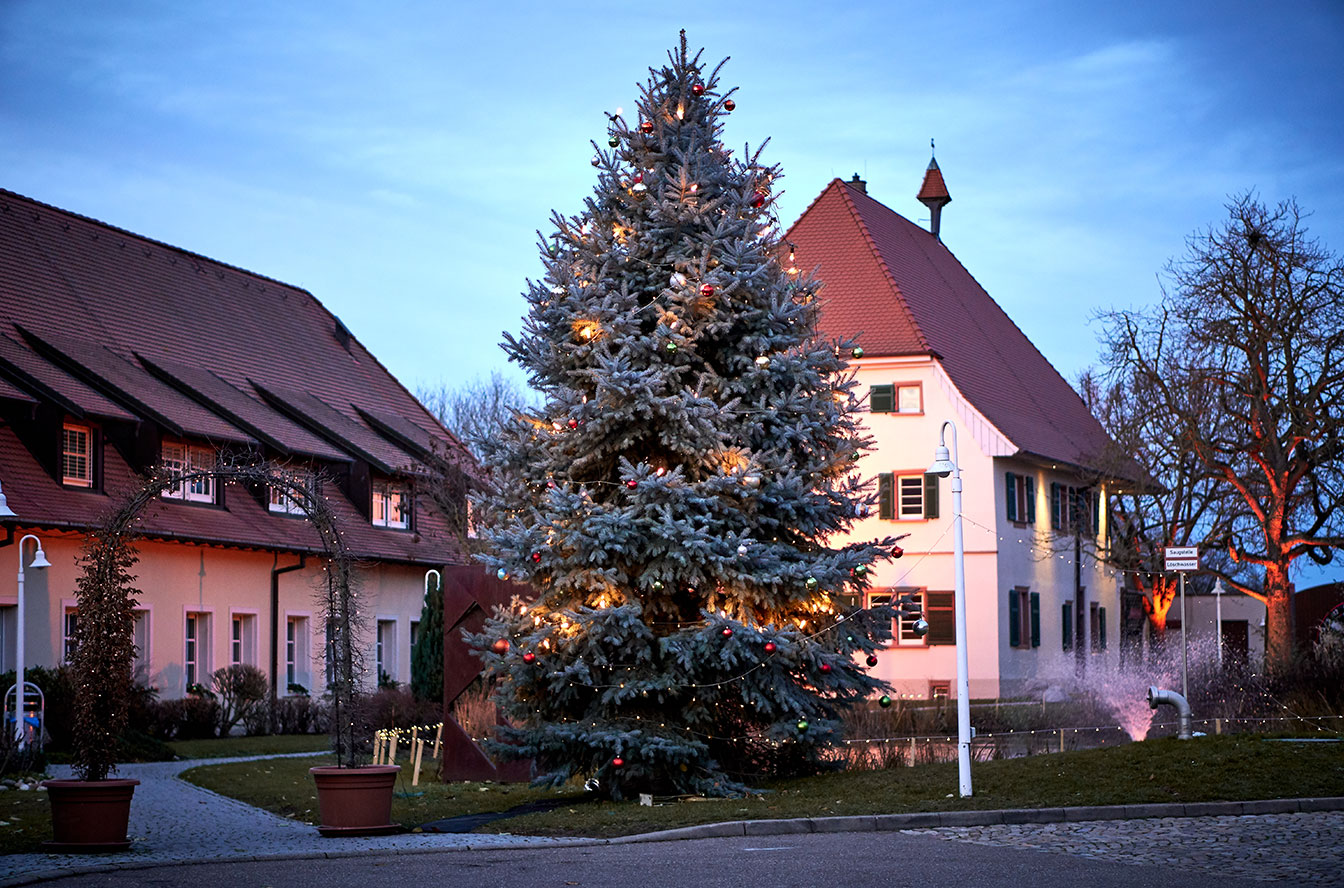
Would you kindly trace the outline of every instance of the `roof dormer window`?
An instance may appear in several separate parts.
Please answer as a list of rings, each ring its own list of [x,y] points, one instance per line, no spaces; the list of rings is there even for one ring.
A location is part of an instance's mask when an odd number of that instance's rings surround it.
[[[93,447],[94,433],[90,426],[69,422],[63,424],[62,443],[62,483],[69,486],[88,488],[93,487]]]
[[[162,497],[187,501],[212,503],[216,501],[215,477],[211,474],[204,474],[213,471],[216,461],[215,451],[209,447],[190,445],[180,442],[164,442],[161,446],[161,463],[167,471],[180,480],[174,482],[162,492]]]
[[[315,496],[315,481],[311,473],[299,471],[286,473],[288,480],[300,490],[286,486],[269,486],[268,510],[275,513],[300,515],[305,514],[305,498]]]
[[[372,498],[371,521],[374,526],[402,529],[409,529],[411,512],[409,491],[404,484],[393,482],[378,482],[374,484]]]

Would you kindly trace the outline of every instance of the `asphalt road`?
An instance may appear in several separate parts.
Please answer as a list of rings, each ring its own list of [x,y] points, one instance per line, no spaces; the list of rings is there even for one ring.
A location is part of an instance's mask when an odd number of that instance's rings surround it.
[[[1196,870],[1089,859],[1069,854],[953,842],[925,834],[879,832],[768,836],[550,849],[453,851],[415,854],[374,854],[358,858],[195,864],[72,876],[41,883],[62,888],[211,888],[218,885],[233,888],[426,888],[443,885],[466,888],[678,888],[738,888],[894,888],[898,886],[1016,888],[1072,886],[1131,888],[1180,886],[1230,888],[1261,883]]]

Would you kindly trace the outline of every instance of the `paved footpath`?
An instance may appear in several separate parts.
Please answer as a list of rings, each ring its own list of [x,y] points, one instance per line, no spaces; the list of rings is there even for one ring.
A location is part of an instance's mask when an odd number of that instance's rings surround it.
[[[420,851],[482,848],[551,846],[575,844],[575,840],[501,835],[405,834],[379,837],[330,839],[321,837],[313,825],[296,822],[177,779],[180,773],[195,766],[264,758],[263,756],[120,765],[115,776],[141,780],[133,799],[129,828],[130,850],[116,854],[25,854],[0,857],[0,886],[20,885],[57,875],[183,862],[353,856],[376,851]],[[52,776],[69,776],[68,769],[52,766]]]
[[[177,775],[191,767],[260,757],[123,765],[117,775],[141,780],[132,804],[129,851],[113,855],[28,854],[0,857],[0,887],[23,885],[63,875],[179,863],[350,857],[381,853],[419,853],[516,848],[551,848],[738,835],[757,836],[820,832],[901,831],[984,845],[1030,849],[1117,862],[1170,865],[1176,880],[1183,869],[1302,884],[1344,886],[1344,799],[1207,804],[1183,806],[1138,806],[1132,809],[1046,809],[1027,811],[976,811],[720,823],[607,841],[502,835],[418,833],[366,838],[323,839],[313,826],[284,818],[184,782]],[[1207,816],[1160,816],[1184,812]]]

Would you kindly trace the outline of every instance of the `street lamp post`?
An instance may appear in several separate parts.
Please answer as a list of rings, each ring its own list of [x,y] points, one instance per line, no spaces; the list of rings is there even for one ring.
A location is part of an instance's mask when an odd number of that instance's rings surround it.
[[[972,796],[972,784],[970,760],[972,730],[970,724],[964,553],[962,517],[962,480],[960,475],[956,425],[950,421],[945,421],[940,430],[940,441],[935,453],[935,461],[928,471],[941,477],[951,476],[951,489],[953,497],[954,566],[954,604],[957,680],[958,754],[960,796],[966,798]],[[945,442],[947,428],[952,429],[952,450],[950,456]]]
[[[39,538],[33,534],[27,534],[20,538],[18,546],[19,564],[17,579],[17,594],[16,695],[16,717],[15,738],[20,751],[26,747],[26,731],[24,721],[25,685],[25,569],[23,559],[23,546],[29,540],[35,541],[36,549],[31,565],[34,569],[43,569],[51,566],[46,558]]]

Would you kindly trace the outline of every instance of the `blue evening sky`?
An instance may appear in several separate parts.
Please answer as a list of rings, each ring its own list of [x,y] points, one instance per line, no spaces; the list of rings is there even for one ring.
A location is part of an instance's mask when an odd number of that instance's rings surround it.
[[[954,202],[944,212],[943,239],[1068,380],[1097,358],[1095,310],[1154,301],[1161,268],[1194,230],[1222,220],[1227,196],[1253,188],[1268,203],[1293,195],[1312,212],[1311,230],[1337,252],[1344,249],[1344,5],[1336,0],[1129,0],[1120,4],[1053,0],[728,4],[369,2],[0,0],[0,186],[309,289],[408,387],[456,383],[505,366],[500,331],[519,329],[525,278],[539,274],[534,235],[554,209],[575,213],[594,182],[589,139],[605,141],[604,110],[631,109],[648,66],[662,63],[682,27],[711,64],[730,55],[723,82],[741,88],[726,134],[731,147],[772,138],[766,159],[782,164],[786,176],[780,216],[789,225],[833,176],[863,175],[873,196],[914,220],[928,215],[915,199],[932,138]]]

